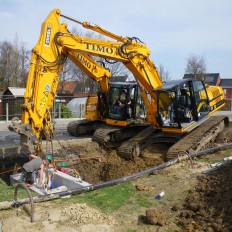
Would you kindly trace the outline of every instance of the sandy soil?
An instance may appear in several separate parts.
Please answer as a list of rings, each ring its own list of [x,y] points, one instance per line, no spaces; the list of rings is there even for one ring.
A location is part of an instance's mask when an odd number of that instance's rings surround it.
[[[190,161],[185,161],[157,172],[137,179],[133,181],[134,187],[141,195],[148,193],[152,193],[153,197],[149,200],[153,203],[151,208],[140,207],[135,209],[133,206],[133,199],[127,204],[111,215],[105,214],[84,204],[76,204],[60,205],[56,201],[36,204],[35,223],[30,223],[29,211],[27,207],[4,211],[0,211],[0,219],[3,232],[14,231],[97,231],[209,231],[232,231],[232,200],[231,196],[232,186],[232,165],[224,166],[217,170],[206,175],[200,172],[211,167],[206,162],[193,161],[193,167]],[[126,161],[117,156],[114,151],[106,151],[102,149],[95,143],[89,143],[71,147],[66,152],[67,158],[81,157],[80,161],[73,161],[72,166],[76,168],[83,179],[91,183],[115,179],[154,166],[163,162],[163,155],[168,148],[163,145],[161,146],[153,145],[149,147],[143,152],[142,156],[137,158],[133,161]],[[231,141],[232,135],[230,130],[219,137],[218,142]],[[223,158],[223,151],[206,156],[208,160],[219,160]],[[158,200],[154,197],[163,190],[165,193],[164,197]],[[57,158],[61,158],[62,151],[57,153]]]

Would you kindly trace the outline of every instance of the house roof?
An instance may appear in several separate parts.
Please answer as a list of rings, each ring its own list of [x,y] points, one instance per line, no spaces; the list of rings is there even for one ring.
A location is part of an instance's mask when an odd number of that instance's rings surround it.
[[[221,81],[220,86],[224,88],[232,88],[232,79],[221,79]]]
[[[60,81],[57,89],[57,92],[64,94],[73,94],[77,92],[78,81],[67,81],[63,83],[61,82]],[[127,80],[128,76],[126,75],[124,76],[113,76],[108,80],[111,82],[125,82]]]
[[[192,78],[197,78],[202,79],[202,77],[204,78],[204,82],[208,84],[209,85],[217,85],[217,83],[220,77],[220,73],[209,73],[205,74],[185,74],[183,78],[183,79]]]
[[[75,92],[75,88],[76,88],[78,83],[76,82],[78,81],[68,81],[64,83],[63,82],[63,87],[62,84],[61,82],[60,82],[57,89],[57,92],[68,93],[73,93]]]
[[[220,76],[220,74],[218,73],[209,73],[208,75],[207,73],[204,79],[205,83],[206,83],[210,85],[217,85],[217,82]]]
[[[13,96],[18,97],[23,97],[26,89],[25,88],[15,87],[8,87],[6,91],[4,91],[3,95],[6,95],[6,93],[10,92]]]

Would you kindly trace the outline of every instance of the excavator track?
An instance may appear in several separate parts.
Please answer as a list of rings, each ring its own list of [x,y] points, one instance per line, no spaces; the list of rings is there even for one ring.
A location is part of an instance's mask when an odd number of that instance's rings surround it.
[[[140,150],[143,150],[142,146],[145,142],[145,141],[155,130],[153,126],[153,125],[150,126],[144,129],[135,136],[125,142],[119,147],[117,149],[117,154],[121,157],[127,160],[131,160],[138,156],[140,152]]]
[[[214,141],[218,135],[222,132],[225,127],[229,125],[229,121],[228,117],[224,116],[211,116],[209,119],[204,122],[198,127],[193,131],[185,136],[172,146],[168,151],[166,155],[166,160],[170,160],[177,157],[180,154],[184,152],[197,152],[208,145],[210,142]]]
[[[92,140],[100,144],[105,145],[110,142],[110,134],[116,132],[120,130],[120,128],[110,127],[106,128],[101,128],[96,130],[92,138]]]
[[[77,137],[81,135],[84,135],[92,133],[104,123],[100,121],[96,121],[80,120],[74,120],[76,121],[72,121],[68,124],[67,129],[68,133],[73,136]]]
[[[94,133],[92,140],[96,142],[105,147],[110,148],[116,148],[120,146],[123,142],[129,139],[137,134],[145,128],[149,127],[148,126],[148,124],[136,124],[125,127],[121,127],[109,126],[109,125],[102,128],[97,129]]]
[[[142,151],[148,146],[152,144],[163,143],[170,144],[174,144],[179,141],[182,136],[183,135],[177,134],[165,133],[160,129],[156,129],[152,126],[149,126],[149,127],[143,130],[135,136],[128,140],[124,142],[121,146],[117,148],[117,154],[121,157],[127,160],[132,160],[136,157],[139,156],[141,151]]]

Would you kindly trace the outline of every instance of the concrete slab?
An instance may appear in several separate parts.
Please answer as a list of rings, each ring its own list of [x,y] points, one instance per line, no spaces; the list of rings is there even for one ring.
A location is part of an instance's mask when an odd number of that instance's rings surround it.
[[[53,181],[55,188],[51,189],[52,190],[43,189],[39,189],[36,182],[30,187],[29,188],[30,190],[35,192],[41,195],[50,194],[70,190],[91,186],[92,185],[84,181],[79,177],[74,177],[59,171],[57,170],[54,172]],[[12,186],[17,184],[18,183],[24,183],[22,175],[22,173],[18,173],[10,176],[10,183]]]

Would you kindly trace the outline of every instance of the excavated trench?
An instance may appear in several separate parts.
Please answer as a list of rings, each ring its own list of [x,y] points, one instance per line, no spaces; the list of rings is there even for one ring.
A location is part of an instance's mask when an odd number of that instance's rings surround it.
[[[160,164],[164,162],[164,156],[170,146],[164,145],[166,144],[153,145],[146,149],[140,157],[136,157],[133,161],[127,161],[123,159],[117,155],[115,150],[106,150],[100,147],[97,143],[93,142],[89,142],[81,145],[76,145],[70,146],[64,150],[58,150],[54,155],[55,160],[65,161],[68,165],[69,168],[73,168],[77,170],[83,180],[89,183],[94,184],[102,182],[108,181],[127,176],[132,174],[146,169]]]
[[[21,168],[21,166],[25,163],[29,161],[28,155],[27,157],[14,158],[12,159],[1,160],[0,169],[0,178],[4,180],[7,184],[10,184],[10,175],[12,175],[14,173],[20,172]]]
[[[164,156],[167,151],[169,146],[165,144],[158,144],[149,146],[140,156],[131,161],[127,161],[123,159],[117,155],[115,150],[106,150],[94,142],[85,142],[80,145],[70,145],[66,147],[64,143],[62,149],[58,149],[53,151],[53,157],[56,162],[56,165],[59,166],[63,162],[67,163],[67,168],[75,169],[82,179],[90,184],[94,184],[102,182],[108,181],[127,176],[132,174],[160,164],[164,162]],[[0,171],[0,178],[4,179],[8,184],[10,179],[10,175],[14,172],[20,172],[20,167],[26,162],[28,162],[28,158],[24,157],[22,158],[6,159],[5,164],[1,164]]]

